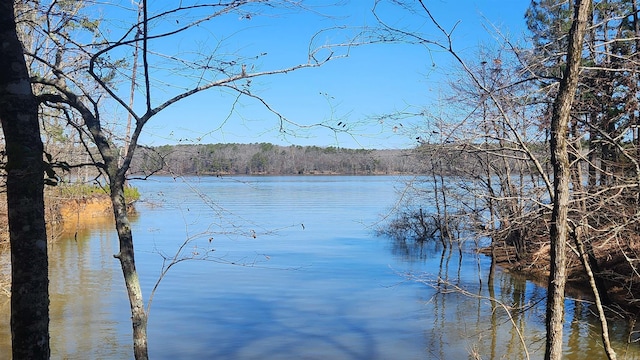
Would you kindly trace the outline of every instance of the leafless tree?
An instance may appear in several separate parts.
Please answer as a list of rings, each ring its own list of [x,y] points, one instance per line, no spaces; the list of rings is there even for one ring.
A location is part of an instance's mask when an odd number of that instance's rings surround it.
[[[566,246],[569,230],[568,218],[569,202],[569,183],[571,177],[568,150],[568,125],[571,114],[571,109],[578,86],[582,47],[586,31],[591,4],[591,0],[576,0],[574,15],[569,37],[565,70],[559,85],[558,93],[553,106],[553,113],[551,121],[551,160],[553,167],[554,183],[553,210],[551,220],[550,242],[551,244],[550,273],[548,285],[547,311],[546,324],[547,330],[545,359],[562,359],[565,286],[567,277],[566,272]]]
[[[468,80],[454,84],[455,100],[447,103],[451,115],[419,111],[429,125],[438,121],[449,125],[444,133],[451,144],[457,144],[462,152],[475,155],[478,170],[464,175],[468,183],[477,180],[476,194],[482,201],[483,206],[473,208],[482,215],[493,240],[500,239],[514,245],[516,262],[520,256],[530,265],[545,267],[550,263],[538,264],[531,254],[545,249],[551,237],[551,252],[549,294],[548,357],[559,358],[562,348],[561,332],[563,320],[564,285],[567,278],[567,256],[572,256],[591,280],[597,299],[606,299],[606,290],[594,248],[597,243],[602,249],[614,239],[626,238],[627,244],[619,246],[625,260],[636,259],[631,232],[635,228],[637,206],[623,204],[636,198],[637,146],[625,140],[635,119],[635,110],[630,110],[623,103],[636,104],[637,80],[621,74],[636,74],[632,51],[637,28],[637,12],[628,12],[629,3],[596,2],[593,9],[588,1],[559,3],[551,1],[533,2],[528,24],[540,30],[535,39],[540,47],[533,53],[515,45],[500,33],[495,37],[504,41],[503,50],[490,55],[482,53],[476,61],[467,61],[455,48],[452,38],[456,26],[446,30],[434,17],[424,3],[396,2],[416,15],[422,15],[433,27],[434,32],[429,34],[420,29],[409,29],[396,22],[386,22],[380,11],[378,16],[386,40],[408,42],[423,46],[429,51],[445,51],[453,57]],[[625,214],[623,224],[603,209],[616,207]],[[609,358],[616,357],[607,341],[606,321],[603,321],[603,339]],[[569,250],[566,246],[570,234],[576,245]],[[546,18],[537,6],[550,6]],[[581,146],[588,139],[590,150],[586,153]],[[435,128],[428,125],[423,133],[429,135]],[[533,22],[551,18],[555,23]],[[601,319],[605,319],[602,306],[598,305]],[[582,39],[587,35],[590,41],[583,47]],[[592,59],[584,59],[583,54],[593,54]],[[548,25],[554,25],[553,31],[546,31]],[[460,103],[463,111],[455,109]]]
[[[143,129],[155,115],[172,105],[201,92],[215,88],[230,90],[239,98],[255,100],[273,114],[284,132],[289,125],[297,125],[275,109],[252,88],[252,82],[263,77],[309,68],[318,67],[330,60],[347,55],[350,44],[318,44],[312,38],[306,62],[261,71],[257,63],[264,53],[251,56],[237,54],[201,53],[191,56],[175,53],[161,53],[155,45],[176,36],[185,36],[191,32],[195,32],[218,19],[233,18],[248,21],[263,14],[273,13],[274,9],[305,10],[304,6],[296,1],[233,0],[228,2],[188,3],[182,2],[175,7],[152,9],[145,0],[140,3],[141,18],[137,21],[138,7],[133,10],[133,21],[121,29],[111,28],[107,32],[103,20],[90,17],[92,7],[101,6],[91,2],[35,4],[43,7],[35,9],[41,21],[25,23],[25,33],[38,33],[43,41],[28,51],[27,56],[39,67],[44,67],[47,71],[31,74],[38,98],[43,105],[57,109],[67,115],[68,125],[75,129],[86,149],[96,148],[97,152],[92,161],[106,178],[114,213],[120,248],[115,257],[120,261],[131,307],[133,330],[134,356],[138,359],[148,359],[147,335],[147,315],[135,263],[134,244],[124,196],[125,181]],[[117,106],[133,119],[131,135],[123,144],[115,131],[110,131],[104,109],[106,105]],[[163,98],[157,86],[165,85],[154,75],[166,71],[178,73],[188,83],[172,89],[167,97]],[[135,89],[140,89],[139,97],[142,106],[132,105],[119,92],[118,84],[130,82],[136,73]],[[140,51],[141,66],[127,72],[124,59],[133,51]],[[121,146],[126,146],[125,152],[120,151]]]

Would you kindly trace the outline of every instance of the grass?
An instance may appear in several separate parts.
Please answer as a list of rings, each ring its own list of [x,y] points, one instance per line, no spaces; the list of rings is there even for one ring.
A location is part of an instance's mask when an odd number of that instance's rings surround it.
[[[65,198],[71,199],[102,196],[109,196],[109,187],[107,186],[102,187],[94,184],[76,183],[74,184],[61,184],[53,188],[50,188],[53,195]],[[140,194],[138,188],[127,186],[124,190],[125,199],[128,203],[136,201],[140,199]]]

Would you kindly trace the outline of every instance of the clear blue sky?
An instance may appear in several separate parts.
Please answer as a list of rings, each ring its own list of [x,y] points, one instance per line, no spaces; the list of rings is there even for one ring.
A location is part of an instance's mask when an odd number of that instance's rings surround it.
[[[306,128],[287,125],[290,136],[279,132],[279,120],[254,99],[242,98],[234,105],[234,95],[228,90],[209,90],[168,108],[154,117],[148,124],[140,140],[143,145],[155,145],[185,143],[243,143],[266,142],[285,145],[311,145],[356,148],[406,148],[415,145],[415,136],[410,132],[393,132],[396,123],[375,121],[376,116],[411,109],[437,106],[437,94],[444,86],[444,76],[453,66],[452,58],[443,53],[429,52],[423,47],[404,44],[377,44],[351,48],[348,57],[331,61],[319,68],[305,69],[286,74],[253,79],[250,91],[261,96],[275,109],[293,122],[303,125],[322,123],[333,125],[345,124],[347,132],[335,133],[323,127]],[[334,30],[322,35],[317,44],[343,42],[343,37],[355,28],[377,25],[371,13],[373,0],[344,1],[343,6],[321,7],[305,12],[287,10],[247,19],[235,14],[201,25],[194,31],[152,44],[152,49],[162,53],[187,55],[196,52],[208,54],[255,56],[266,53],[250,64],[255,70],[264,71],[306,62],[310,37],[319,30],[342,25],[349,26],[350,30]],[[530,0],[425,0],[426,4],[444,28],[449,29],[458,22],[453,38],[455,47],[464,55],[472,56],[480,43],[494,43],[491,23],[514,39],[522,39],[525,31],[523,14]],[[397,8],[380,7],[380,15],[398,27],[420,31],[437,39],[442,37],[424,19]],[[173,72],[156,70],[156,77],[160,85],[153,92],[154,103],[170,96],[174,85],[188,87],[193,84]],[[167,7],[174,2],[150,2],[150,13],[158,11],[158,6]],[[111,19],[114,29],[112,35],[117,34],[118,22],[126,23],[126,18]],[[411,122],[419,124],[419,119],[411,119],[404,124],[406,130]],[[125,113],[117,112],[112,115],[121,120]],[[132,8],[128,1],[123,1],[122,6]],[[188,19],[172,19],[177,23]],[[320,3],[324,1],[308,1],[307,3]]]

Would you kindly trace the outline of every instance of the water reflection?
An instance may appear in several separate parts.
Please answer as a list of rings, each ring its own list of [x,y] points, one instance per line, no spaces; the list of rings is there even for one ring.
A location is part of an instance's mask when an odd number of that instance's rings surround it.
[[[50,273],[56,275],[50,277],[51,319],[51,330],[52,350],[53,354],[63,354],[70,358],[80,358],[86,354],[94,354],[100,357],[114,358],[128,353],[128,347],[118,351],[120,342],[117,326],[119,319],[109,316],[111,303],[109,297],[116,296],[125,299],[120,282],[120,277],[114,268],[114,261],[100,254],[117,254],[117,244],[110,216],[94,219],[93,229],[81,228],[68,236],[69,240],[57,242],[53,246],[58,248],[51,252],[55,257],[50,260]],[[93,235],[93,241],[89,241]]]
[[[104,255],[117,253],[117,239],[113,231],[112,217],[108,216],[92,218],[91,227],[86,224],[77,224],[62,231],[61,238],[50,246],[49,274],[50,308],[50,330],[52,353],[53,358],[77,359],[96,358],[129,358],[131,350],[127,343],[130,339],[125,337],[128,317],[125,313],[114,312],[113,303],[121,304],[125,310],[128,306],[121,282],[121,278],[112,258]],[[2,304],[0,323],[0,354],[0,358],[9,358],[11,353],[9,326],[10,314],[9,299],[3,296],[0,300]],[[8,254],[2,254],[3,260],[8,261]]]
[[[162,259],[157,252],[173,253],[186,237],[217,226],[226,231],[229,223],[236,224],[241,235],[256,229],[258,238],[215,234],[212,246],[226,259],[251,259],[267,255],[269,260],[256,266],[232,266],[207,262],[185,262],[172,269],[159,288],[149,319],[150,354],[153,359],[231,358],[252,359],[312,358],[357,359],[467,359],[478,353],[483,359],[513,359],[542,358],[544,343],[544,289],[521,277],[496,270],[490,279],[490,261],[468,249],[443,249],[432,243],[417,248],[408,243],[395,246],[388,239],[376,237],[367,225],[375,223],[386,206],[395,204],[394,177],[270,177],[235,180],[199,178],[186,185],[171,178],[140,184],[140,191],[160,206],[139,206],[140,218],[133,224],[143,292],[147,298],[160,270]],[[118,242],[110,221],[84,232],[72,233],[66,240],[51,247],[51,325],[53,358],[78,359],[127,359],[132,357],[130,314],[118,261],[113,258]],[[579,360],[603,358],[597,326],[590,304],[567,299],[566,358]],[[640,359],[637,344],[627,345],[627,337],[636,324],[623,321],[610,324],[619,358]],[[0,319],[0,358],[9,353],[8,308]],[[215,195],[217,210],[201,202],[204,193]],[[209,234],[200,240],[209,247]],[[191,193],[190,187],[198,187],[198,193]],[[228,219],[225,214],[242,215]]]
[[[437,272],[427,273],[408,273],[407,277],[434,291],[428,298],[423,298],[425,309],[431,312],[425,335],[428,358],[537,359],[544,357],[546,291],[523,276],[507,273],[499,269],[491,269],[491,261],[487,257],[477,258],[475,253],[469,249],[461,254],[454,248],[443,249],[438,243],[428,242],[419,244],[395,239],[392,252],[404,259],[420,263],[429,262],[437,264]],[[606,358],[600,338],[600,324],[593,304],[585,300],[568,298],[566,302],[565,349],[564,359],[577,360]],[[622,319],[619,315],[613,314],[609,324],[611,340],[620,359],[640,359],[640,348],[638,344],[638,329],[635,321]],[[479,261],[480,274],[490,274],[485,285],[482,278],[474,279],[469,274],[471,261]]]

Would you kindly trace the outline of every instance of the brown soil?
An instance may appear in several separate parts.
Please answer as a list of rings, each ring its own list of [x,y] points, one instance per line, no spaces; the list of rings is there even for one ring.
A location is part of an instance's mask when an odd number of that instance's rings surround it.
[[[88,231],[91,227],[102,224],[113,224],[113,218],[111,202],[109,197],[105,195],[71,199],[64,199],[49,197],[45,197],[45,214],[47,226],[47,232],[50,244],[63,236],[67,234],[77,234],[83,231]],[[5,195],[3,193],[0,197],[0,251],[6,251],[9,246],[9,237]],[[9,296],[9,276],[8,272],[2,271],[0,274],[0,295]],[[132,205],[128,209],[130,213],[136,212]]]
[[[101,224],[106,222],[111,223],[113,222],[112,208],[110,199],[106,196],[94,196],[94,197],[75,199],[69,199],[60,201],[50,208],[52,213],[51,216],[55,218],[55,225],[51,229],[52,235],[60,233],[67,233],[87,228],[98,223]]]
[[[99,223],[113,223],[113,218],[111,202],[109,196],[95,196],[71,199],[63,199],[51,197],[45,197],[45,213],[49,242],[55,241],[63,234],[68,233],[94,226]],[[8,247],[9,237],[6,204],[7,203],[3,195],[0,199],[0,249]],[[135,211],[132,205],[129,209],[130,213]]]

